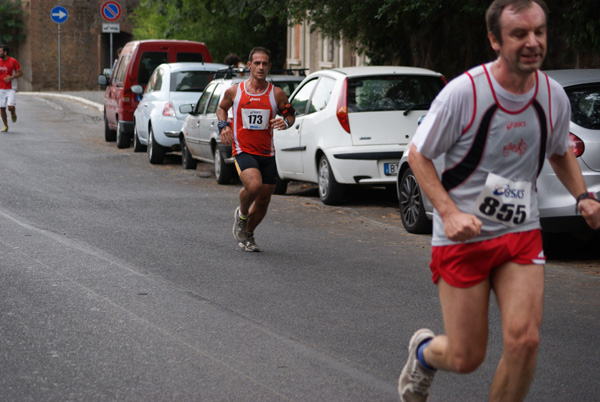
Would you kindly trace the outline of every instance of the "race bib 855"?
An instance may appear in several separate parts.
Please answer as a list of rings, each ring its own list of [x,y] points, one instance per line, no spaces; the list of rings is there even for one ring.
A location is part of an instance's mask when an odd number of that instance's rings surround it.
[[[525,222],[531,213],[530,208],[530,203],[532,184],[527,181],[513,181],[502,177],[492,173],[489,173],[482,191],[479,195],[474,204],[472,210],[474,214],[489,221],[497,222],[510,227],[514,227]]]

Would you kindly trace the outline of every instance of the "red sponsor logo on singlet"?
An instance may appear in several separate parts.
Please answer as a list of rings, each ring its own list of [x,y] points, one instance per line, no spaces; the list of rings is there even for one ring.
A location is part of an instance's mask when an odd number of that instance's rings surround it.
[[[526,122],[524,121],[518,122],[514,122],[512,121],[507,124],[506,129],[509,130],[512,128],[522,127],[526,127]]]
[[[514,144],[511,142],[507,145],[503,147],[503,156],[505,157],[509,156],[511,152],[514,152],[521,156],[525,153],[527,149],[527,145],[523,139],[521,139],[518,144]]]

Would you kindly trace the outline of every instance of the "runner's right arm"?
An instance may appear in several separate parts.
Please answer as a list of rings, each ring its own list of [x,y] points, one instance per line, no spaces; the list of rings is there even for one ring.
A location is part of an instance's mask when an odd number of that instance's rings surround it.
[[[421,189],[432,203],[434,207],[438,212],[443,221],[445,234],[448,239],[455,242],[464,242],[480,234],[482,223],[476,216],[460,211],[443,186],[439,178],[433,162],[418,152],[415,145],[411,143],[408,159],[409,164],[418,182]]]

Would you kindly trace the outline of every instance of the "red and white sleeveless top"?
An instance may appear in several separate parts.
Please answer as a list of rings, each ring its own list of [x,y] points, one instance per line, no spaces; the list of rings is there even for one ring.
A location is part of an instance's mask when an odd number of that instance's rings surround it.
[[[250,154],[266,156],[274,156],[275,152],[273,142],[272,128],[270,126],[270,120],[276,117],[277,107],[274,95],[274,87],[272,83],[269,83],[267,88],[262,94],[250,94],[245,89],[246,82],[241,82],[238,86],[233,105],[233,131],[234,137],[232,149],[234,155],[244,152]]]

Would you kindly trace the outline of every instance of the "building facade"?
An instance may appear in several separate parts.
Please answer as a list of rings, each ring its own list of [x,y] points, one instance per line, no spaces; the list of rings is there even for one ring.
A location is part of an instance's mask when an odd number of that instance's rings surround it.
[[[323,69],[352,66],[360,66],[367,65],[369,60],[365,55],[359,54],[355,46],[347,42],[333,39],[321,34],[316,30],[311,33],[310,24],[305,21],[303,23],[287,27],[287,48],[286,67],[308,69],[307,73]]]
[[[116,56],[117,50],[133,38],[132,31],[132,24],[129,18],[135,7],[139,4],[139,0],[118,0],[121,10],[121,15],[114,23],[119,24],[119,33],[103,33],[103,23],[110,23],[102,17],[101,7],[107,0],[29,0],[21,2],[24,11],[25,39],[16,46],[13,43],[10,55],[18,60],[25,74],[19,80],[19,91],[57,91],[59,86],[65,91],[98,89],[97,77],[104,69],[109,67]],[[62,6],[68,11],[68,18],[61,24],[55,23],[51,17],[51,11],[56,6]],[[112,34],[112,56],[110,52],[110,40]],[[59,37],[60,39],[60,65],[59,62]]]

